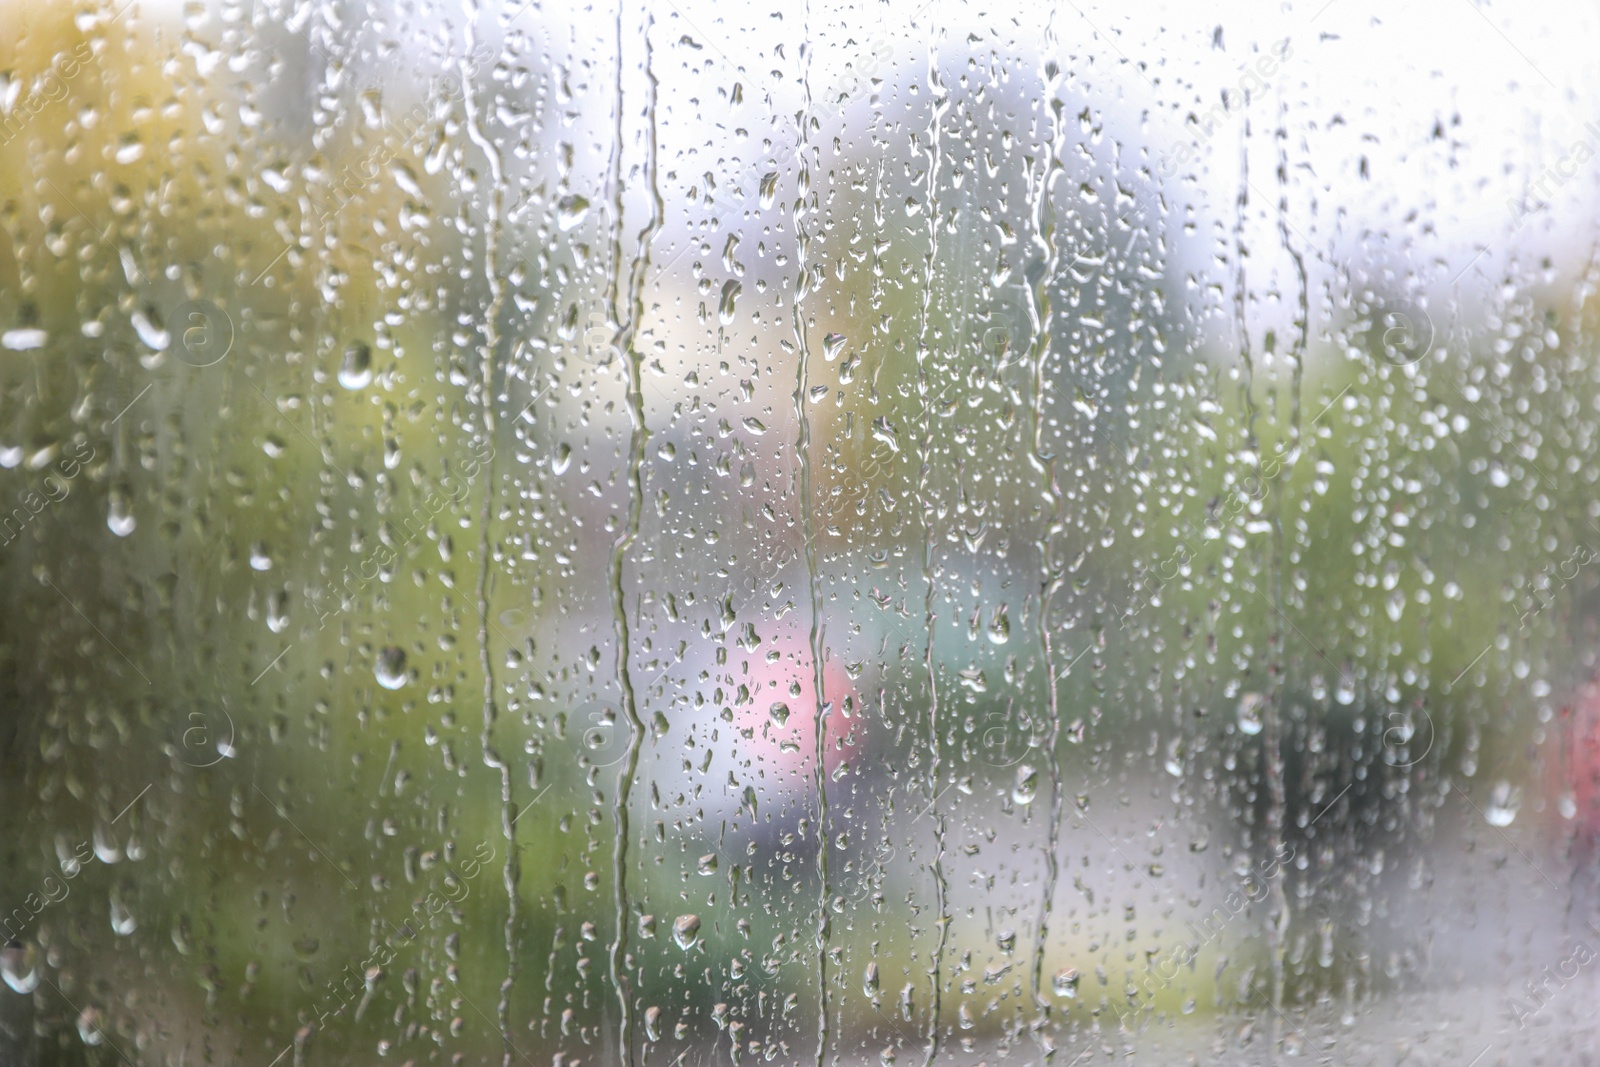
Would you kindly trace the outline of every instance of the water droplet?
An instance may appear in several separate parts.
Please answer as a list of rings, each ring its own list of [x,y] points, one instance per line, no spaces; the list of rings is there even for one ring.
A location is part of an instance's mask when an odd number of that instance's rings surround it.
[[[678,917],[674,923],[673,937],[678,946],[686,951],[691,948],[698,942],[701,921],[697,915],[690,914]]]
[[[719,304],[719,320],[722,325],[729,325],[734,319],[736,302],[742,291],[742,283],[736,280],[731,279],[724,283]]]
[[[1262,707],[1265,701],[1260,693],[1248,692],[1240,697],[1237,710],[1237,719],[1239,730],[1246,735],[1257,735],[1263,730]]]
[[[874,418],[871,431],[873,437],[889,446],[893,452],[898,453],[899,449],[897,432],[884,415]]]
[[[396,646],[388,646],[381,651],[375,663],[375,676],[379,685],[390,690],[398,690],[408,682],[406,653]]]
[[[109,494],[109,508],[107,522],[108,527],[113,534],[119,537],[128,537],[136,527],[136,520],[132,513],[128,490],[122,487],[112,488]]]
[[[863,995],[874,1001],[878,1000],[880,983],[878,966],[876,962],[869,962],[865,969],[862,982]]]
[[[13,991],[19,994],[30,994],[40,984],[41,976],[38,966],[38,952],[31,942],[24,947],[14,942],[0,950],[0,976]]]
[[[340,385],[349,390],[360,390],[370,383],[372,377],[371,368],[371,351],[367,344],[358,341],[352,343],[345,348],[340,369],[337,376]]]
[[[270,631],[274,633],[282,633],[289,625],[287,601],[288,597],[287,590],[279,589],[270,594],[268,598],[266,620]]]
[[[77,1019],[77,1029],[81,1039],[86,1045],[97,1046],[103,1043],[104,1038],[99,1029],[100,1013],[98,1008],[91,1006],[82,1010]]]
[[[769,715],[773,722],[780,727],[784,726],[790,713],[790,709],[786,703],[780,702],[774,702],[769,709]]]
[[[149,348],[158,352],[166,350],[171,340],[171,335],[163,326],[159,314],[154,308],[147,305],[143,308],[135,308],[130,315],[130,320],[141,341]]]
[[[766,173],[759,182],[758,200],[759,206],[763,209],[770,208],[775,201],[776,187],[779,174],[775,171]]]
[[[138,926],[136,918],[123,902],[114,894],[110,901],[110,920],[113,931],[120,936],[125,936],[134,932]]]
[[[48,342],[48,334],[45,330],[37,328],[19,328],[6,331],[0,338],[0,345],[7,349],[15,351],[24,351],[42,348]]]
[[[1006,605],[1001,605],[995,609],[987,632],[990,643],[997,645],[1003,645],[1008,642],[1010,634],[1009,622]]]
[[[697,865],[698,873],[702,875],[712,875],[718,870],[718,859],[716,853],[708,853],[700,857]]]
[[[1035,768],[1027,764],[1019,764],[1015,773],[1015,781],[1012,793],[1013,800],[1017,803],[1023,805],[1030,804],[1037,794],[1038,773]]]
[[[273,564],[266,542],[259,540],[251,545],[249,562],[252,569],[258,571],[266,571],[271,569]]]
[[[1054,976],[1052,984],[1055,995],[1064,998],[1076,998],[1078,990],[1079,977],[1078,970],[1069,968],[1060,971]]]
[[[590,202],[583,197],[574,194],[562,198],[558,203],[558,227],[563,232],[568,232],[582,223],[590,207]]]
[[[1522,791],[1504,780],[1499,780],[1492,787],[1489,802],[1483,811],[1490,825],[1500,828],[1508,826],[1513,822],[1519,810],[1522,798]]]

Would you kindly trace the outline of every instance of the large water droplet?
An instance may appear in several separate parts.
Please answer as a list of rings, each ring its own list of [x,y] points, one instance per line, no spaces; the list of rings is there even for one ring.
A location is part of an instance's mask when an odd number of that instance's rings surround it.
[[[1263,730],[1262,707],[1265,701],[1260,693],[1248,692],[1240,697],[1237,710],[1237,721],[1239,730],[1246,735],[1257,735]]]
[[[375,663],[375,677],[379,685],[390,690],[397,690],[403,687],[408,681],[406,653],[398,647],[388,646],[380,652]]]
[[[130,314],[130,320],[141,341],[149,348],[158,352],[166,350],[171,340],[171,334],[163,326],[158,312],[153,307],[135,308]]]
[[[1017,803],[1023,805],[1030,804],[1037,794],[1038,773],[1035,768],[1027,764],[1019,764],[1015,773],[1015,781],[1012,793],[1013,800]]]
[[[48,334],[45,330],[37,328],[19,328],[6,331],[0,338],[0,345],[9,350],[22,351],[37,349],[42,347],[48,342]]]
[[[363,388],[370,383],[372,377],[371,368],[371,351],[369,346],[358,341],[348,345],[344,351],[341,366],[337,376],[340,385],[349,390],[357,390]]]
[[[693,947],[698,941],[701,921],[697,915],[690,914],[678,917],[674,923],[673,938],[680,948],[687,950]]]
[[[118,896],[112,895],[110,902],[110,920],[113,931],[120,936],[125,936],[134,932],[138,927],[137,919],[123,901]]]
[[[1009,641],[1010,629],[1006,605],[1001,605],[995,609],[987,633],[989,641],[996,645],[1004,645]]]
[[[0,950],[0,976],[13,991],[19,994],[30,994],[39,985],[41,978],[38,966],[37,949],[30,943],[24,946],[13,943]]]
[[[558,226],[562,232],[568,232],[582,223],[590,207],[590,202],[581,196],[575,195],[569,195],[561,199],[558,203]]]
[[[100,1030],[101,1013],[98,1008],[91,1006],[85,1008],[80,1012],[76,1024],[81,1039],[86,1045],[97,1046],[103,1043],[104,1037]]]
[[[729,325],[734,320],[736,302],[742,291],[742,285],[739,281],[731,279],[724,283],[719,304],[719,320],[722,325]]]
[[[1510,825],[1514,820],[1519,810],[1522,798],[1520,789],[1513,787],[1508,781],[1500,780],[1492,787],[1489,802],[1484,811],[1485,818],[1493,826],[1502,828]]]
[[[271,593],[268,598],[266,619],[269,630],[274,633],[281,633],[289,626],[288,607],[288,590],[280,589]]]
[[[1052,984],[1055,995],[1064,998],[1076,998],[1078,989],[1079,975],[1076,969],[1069,968],[1060,971],[1054,976]]]
[[[118,487],[111,490],[109,494],[109,508],[107,522],[108,527],[112,533],[119,537],[128,537],[136,527],[136,520],[131,511],[130,495],[125,488]]]

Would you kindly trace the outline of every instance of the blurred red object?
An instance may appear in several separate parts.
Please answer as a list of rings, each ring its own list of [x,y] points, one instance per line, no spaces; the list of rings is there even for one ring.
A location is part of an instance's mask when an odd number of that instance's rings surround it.
[[[1572,820],[1578,830],[1592,834],[1600,831],[1600,681],[1590,680],[1575,693],[1571,702],[1563,706],[1559,715],[1560,753],[1550,763],[1557,809],[1564,820]]]

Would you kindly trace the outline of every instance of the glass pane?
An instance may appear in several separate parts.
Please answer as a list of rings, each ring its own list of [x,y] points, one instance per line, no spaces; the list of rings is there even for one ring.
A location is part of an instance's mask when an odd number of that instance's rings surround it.
[[[1562,5],[1230,5],[1202,17],[1151,3],[1002,11],[964,0],[849,6],[622,3],[6,3],[0,74],[0,571],[0,808],[8,818],[0,876],[0,1063],[535,1064],[1368,1062],[1570,1064],[1592,1047],[1600,761],[1597,249],[1595,13]]]

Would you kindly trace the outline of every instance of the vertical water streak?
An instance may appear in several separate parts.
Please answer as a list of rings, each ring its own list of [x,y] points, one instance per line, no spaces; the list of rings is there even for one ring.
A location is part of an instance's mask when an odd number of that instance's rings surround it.
[[[1295,264],[1298,289],[1298,336],[1289,356],[1292,362],[1288,448],[1300,448],[1303,371],[1309,325],[1309,303],[1308,282],[1303,254],[1292,246],[1288,218],[1288,167],[1285,146],[1287,134],[1283,121],[1283,106],[1281,100],[1276,138],[1279,148],[1277,173],[1279,185],[1278,228],[1281,245]],[[1275,820],[1269,815],[1267,848],[1271,857],[1282,855],[1283,827],[1287,804],[1280,711],[1283,680],[1279,670],[1277,687],[1266,707],[1273,719],[1273,736],[1268,750],[1275,765],[1269,769],[1273,810],[1278,814]],[[1273,864],[1272,900],[1277,919],[1270,919],[1277,932],[1277,947],[1273,954],[1275,1007],[1281,1012],[1286,965],[1286,936],[1291,916],[1284,864]],[[1287,567],[1283,521],[1284,501],[1274,491],[1266,508],[1271,526],[1273,600],[1277,620],[1285,619],[1284,573]],[[1263,467],[1259,448],[1257,452],[1256,484],[1266,491],[1261,475]],[[1282,643],[1286,636],[1280,622],[1276,651],[1281,662],[1283,658]],[[1277,483],[1285,478],[1280,465],[1272,480]]]
[[[1040,896],[1031,972],[1031,992],[1046,1024],[1050,1017],[1050,1004],[1042,989],[1042,972],[1053,902],[1059,878],[1058,848],[1062,808],[1061,772],[1057,746],[1059,735],[1058,681],[1049,624],[1052,598],[1065,580],[1051,553],[1054,537],[1065,526],[1064,501],[1054,458],[1043,453],[1042,424],[1046,401],[1045,367],[1050,352],[1055,310],[1051,289],[1059,269],[1058,219],[1054,201],[1054,186],[1063,170],[1064,135],[1063,104],[1056,96],[1061,70],[1052,59],[1046,66],[1045,98],[1052,114],[1048,162],[1035,200],[1034,241],[1041,245],[1047,266],[1030,288],[1029,314],[1034,333],[1030,355],[1035,368],[1033,464],[1045,474],[1053,513],[1039,548],[1043,577],[1039,609],[1039,630],[1047,681],[1047,720],[1041,742],[1049,773],[1050,811],[1044,850],[1045,877]],[[1041,1036],[1042,1063],[1050,1063],[1055,1049],[1047,1032]],[[1054,14],[1046,26],[1046,56],[1055,55]]]
[[[1282,744],[1281,678],[1284,637],[1280,587],[1274,589],[1271,597],[1256,591],[1274,607],[1271,620],[1270,652],[1262,712],[1262,750],[1268,797],[1266,845],[1271,856],[1280,855],[1286,798]],[[1256,456],[1259,475],[1259,445],[1256,432],[1255,369],[1248,329],[1248,290],[1244,230],[1249,202],[1248,151],[1251,129],[1247,115],[1241,129],[1240,168],[1234,235],[1234,253],[1236,260],[1235,306],[1236,326],[1244,369],[1243,400],[1245,415],[1245,446],[1247,453]],[[1283,887],[1284,872],[1281,864],[1274,869],[1272,896],[1274,907],[1269,911],[1266,932],[1272,971],[1271,1016],[1272,1048],[1280,1047],[1285,960],[1285,932],[1289,923],[1289,903]]]
[[[816,819],[817,865],[819,881],[816,943],[819,998],[816,1067],[823,1067],[827,1047],[829,1003],[827,969],[828,914],[830,885],[826,833],[828,813],[825,764],[827,707],[825,703],[823,657],[825,626],[816,558],[809,449],[810,427],[807,410],[809,387],[808,333],[802,307],[808,288],[808,236],[803,223],[810,190],[809,127],[811,112],[810,81],[809,0],[802,30],[801,56],[803,104],[796,118],[799,134],[797,187],[791,214],[797,246],[796,285],[792,303],[792,324],[798,353],[794,401],[797,424],[796,445],[803,542],[811,613],[809,645],[813,668],[814,708],[814,771],[817,800]]]
[[[496,268],[504,202],[504,168],[499,148],[483,129],[483,115],[468,81],[472,67],[466,59],[462,60],[462,96],[467,137],[484,153],[490,173],[491,186],[484,228],[484,275],[489,297],[484,316],[480,350],[481,377],[477,385],[489,455],[481,470],[485,480],[479,518],[479,566],[476,588],[480,666],[484,682],[481,744],[485,765],[499,771],[501,828],[508,850],[502,878],[508,900],[504,934],[508,965],[498,1001],[497,1020],[504,1043],[503,1067],[511,1066],[513,1051],[510,1035],[510,997],[518,969],[515,942],[519,870],[513,823],[515,817],[510,768],[493,743],[493,729],[497,718],[496,685],[490,648],[491,523],[495,498],[496,472],[494,375],[500,342],[498,322],[504,298],[504,287]],[[464,0],[467,57],[475,54],[477,8],[473,0]]]
[[[617,643],[616,658],[617,679],[629,728],[628,748],[618,776],[613,805],[614,842],[613,846],[615,939],[610,947],[609,970],[618,997],[620,1062],[630,1066],[635,1062],[632,989],[627,970],[628,899],[627,876],[629,823],[628,809],[645,733],[630,672],[631,638],[622,579],[626,554],[639,535],[643,503],[642,468],[647,437],[642,394],[642,358],[634,343],[642,311],[642,290],[649,245],[661,223],[662,204],[657,183],[655,120],[656,79],[652,69],[649,30],[654,21],[646,12],[643,33],[649,130],[645,168],[651,193],[651,218],[642,230],[627,282],[625,319],[622,312],[622,238],[625,206],[622,167],[624,139],[624,4],[619,2],[616,24],[617,43],[615,100],[616,124],[612,161],[612,274],[608,294],[610,321],[619,325],[619,346],[624,356],[628,380],[627,396],[631,427],[628,466],[628,512],[625,527],[612,546],[608,580]]]
[[[939,707],[937,668],[934,652],[936,626],[934,560],[933,509],[927,497],[932,458],[932,392],[928,376],[930,315],[938,250],[938,176],[941,169],[941,123],[948,107],[948,96],[939,78],[936,26],[930,25],[927,79],[934,106],[929,126],[925,213],[928,220],[929,243],[922,286],[918,343],[916,350],[919,392],[922,402],[916,499],[922,522],[925,642],[924,665],[928,675],[929,695],[928,736],[930,752],[927,782],[930,812],[934,818],[935,852],[930,868],[934,878],[937,936],[930,971],[932,985],[928,1041],[924,1067],[932,1063],[939,1052],[944,953],[948,936],[948,885],[942,864],[946,838],[944,816],[938,806],[938,777],[941,765],[938,729]]]

